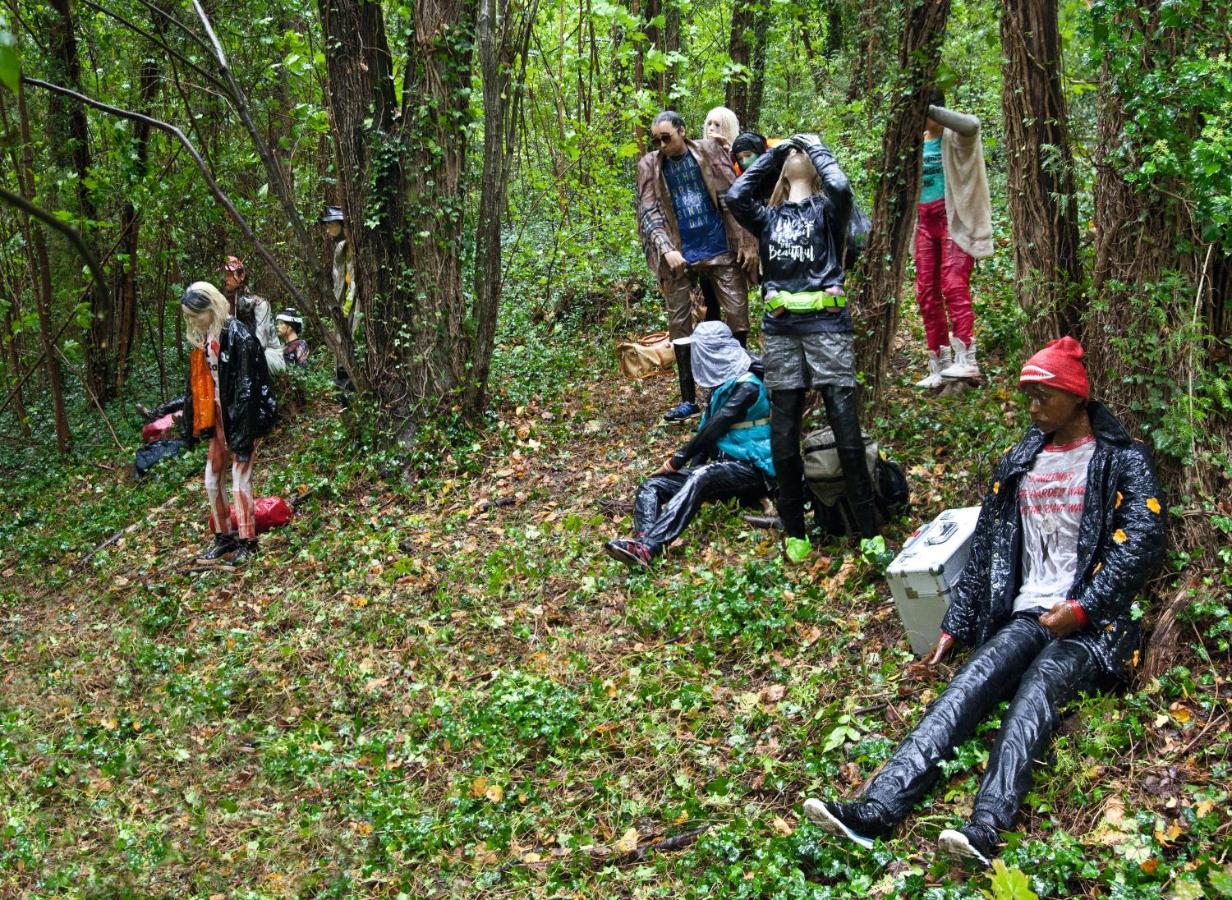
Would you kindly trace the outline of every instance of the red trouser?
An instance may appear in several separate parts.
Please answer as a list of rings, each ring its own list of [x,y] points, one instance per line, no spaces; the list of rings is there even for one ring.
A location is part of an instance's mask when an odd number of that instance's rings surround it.
[[[948,235],[945,201],[944,197],[932,202],[919,204],[915,237],[916,295],[925,330],[929,351],[937,352],[949,344],[950,331],[968,346],[972,343],[973,325],[972,299],[968,283],[975,259],[958,246]]]
[[[210,509],[210,527],[215,534],[231,534],[230,514],[223,487],[223,474],[229,454],[223,433],[221,408],[215,407],[216,424],[208,447],[207,462],[205,472],[205,486]],[[251,484],[253,459],[251,455],[243,462],[233,457],[231,470],[234,505],[236,515],[238,537],[242,540],[256,539],[254,499]]]

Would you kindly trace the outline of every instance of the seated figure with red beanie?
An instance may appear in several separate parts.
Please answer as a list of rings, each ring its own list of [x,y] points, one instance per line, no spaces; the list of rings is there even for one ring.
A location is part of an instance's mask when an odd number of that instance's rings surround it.
[[[942,775],[941,765],[1001,701],[1010,699],[966,825],[940,833],[940,849],[987,864],[998,851],[1000,833],[1011,829],[1032,782],[1032,765],[1044,758],[1063,706],[1084,692],[1112,686],[1125,672],[1138,641],[1138,627],[1130,608],[1163,554],[1162,504],[1148,452],[1101,403],[1092,401],[1080,343],[1068,337],[1052,342],[1028,360],[1019,375],[1033,425],[1000,462],[983,502],[967,564],[954,588],[936,645],[913,667],[925,672],[938,665],[958,643],[974,650],[887,763],[852,802],[806,800],[804,814],[823,829],[870,849],[875,839],[888,837]]]

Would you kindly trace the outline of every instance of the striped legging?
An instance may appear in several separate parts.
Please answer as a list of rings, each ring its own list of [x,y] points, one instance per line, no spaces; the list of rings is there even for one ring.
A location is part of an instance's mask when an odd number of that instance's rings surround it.
[[[231,511],[228,507],[223,484],[223,471],[230,454],[226,444],[222,423],[223,418],[221,409],[216,405],[215,412],[216,423],[209,445],[204,480],[210,511],[210,527],[215,534],[228,534],[232,532]],[[256,535],[254,501],[251,484],[253,453],[245,462],[233,457],[231,467],[232,489],[238,538],[242,540],[255,539]]]

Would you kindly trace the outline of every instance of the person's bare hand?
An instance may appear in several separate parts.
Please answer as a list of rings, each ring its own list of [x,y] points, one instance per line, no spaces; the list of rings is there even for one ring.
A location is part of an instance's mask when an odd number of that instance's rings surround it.
[[[738,263],[742,269],[749,278],[755,278],[759,269],[759,257],[757,251],[750,247],[742,245],[737,251]]]
[[[1051,609],[1039,617],[1040,624],[1050,629],[1057,638],[1063,638],[1081,629],[1081,621],[1078,614],[1067,600],[1063,600],[1054,605]]]
[[[950,635],[942,633],[933,647],[918,660],[908,665],[908,673],[915,677],[929,676],[951,651],[955,643],[955,639]]]
[[[664,259],[674,274],[680,274],[684,269],[686,265],[685,257],[678,250],[669,250],[664,255]]]

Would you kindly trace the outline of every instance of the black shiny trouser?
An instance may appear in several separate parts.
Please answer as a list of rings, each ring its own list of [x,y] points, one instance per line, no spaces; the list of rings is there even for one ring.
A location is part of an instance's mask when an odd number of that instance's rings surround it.
[[[802,538],[806,536],[804,512],[805,490],[803,462],[801,454],[801,432],[806,393],[804,389],[778,389],[771,392],[771,449],[779,487],[777,506],[784,530],[791,537]],[[847,496],[862,537],[875,537],[879,530],[872,481],[868,473],[864,443],[858,419],[854,387],[826,384],[819,387],[828,421],[834,433],[836,448],[846,484]]]
[[[634,502],[634,537],[649,547],[655,554],[680,535],[705,502],[737,499],[750,504],[767,495],[765,478],[755,466],[744,461],[725,460],[706,464],[677,473],[652,476],[639,487]]]
[[[1013,695],[990,754],[987,770],[980,783],[970,821],[1004,831],[1010,830],[1032,782],[1032,765],[1044,757],[1059,719],[1059,708],[1082,692],[1098,686],[1098,662],[1081,642],[1068,638],[1057,641],[1033,614],[1017,614],[970,657],[881,771],[867,784],[862,797],[882,804],[893,822],[901,821],[936,782],[941,772],[939,763],[972,734],[981,720],[1001,701]]]

